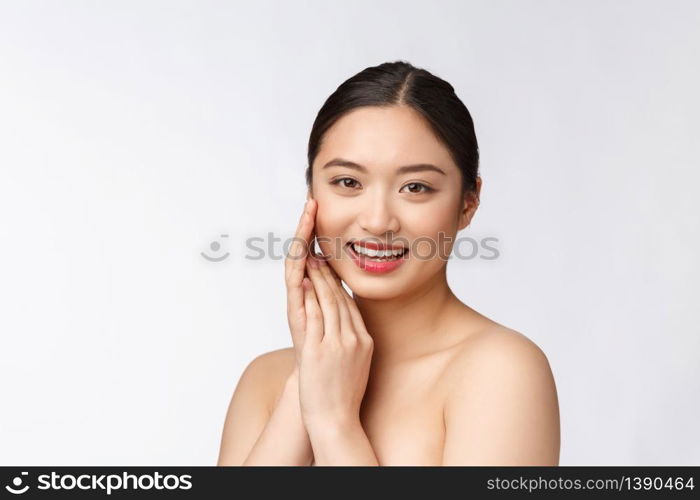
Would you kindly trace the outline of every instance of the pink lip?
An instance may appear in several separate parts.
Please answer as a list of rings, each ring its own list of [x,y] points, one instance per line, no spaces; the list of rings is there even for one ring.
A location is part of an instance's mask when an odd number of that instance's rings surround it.
[[[377,243],[369,241],[361,241],[354,240],[350,243],[354,243],[369,249],[378,250],[383,250],[387,249],[398,250],[405,248],[400,246],[393,246],[387,245],[383,243]]]
[[[405,252],[401,258],[393,260],[382,262],[373,261],[365,256],[356,253],[352,247],[352,245],[348,245],[348,250],[353,261],[359,268],[371,273],[378,274],[382,274],[390,272],[396,269],[404,262],[408,252]]]

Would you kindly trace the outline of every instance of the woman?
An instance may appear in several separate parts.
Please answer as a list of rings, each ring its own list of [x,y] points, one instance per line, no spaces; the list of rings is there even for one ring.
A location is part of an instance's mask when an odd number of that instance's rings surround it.
[[[244,370],[229,405],[217,465],[558,465],[560,441],[558,399],[547,357],[529,338],[482,315],[459,300],[447,286],[446,267],[456,234],[469,225],[479,203],[478,148],[471,115],[447,81],[399,60],[366,69],[340,85],[320,109],[309,138],[307,178],[307,201],[285,263],[289,324],[293,347],[269,352],[255,358]],[[316,239],[322,255],[312,251]],[[376,252],[389,247],[391,254]]]

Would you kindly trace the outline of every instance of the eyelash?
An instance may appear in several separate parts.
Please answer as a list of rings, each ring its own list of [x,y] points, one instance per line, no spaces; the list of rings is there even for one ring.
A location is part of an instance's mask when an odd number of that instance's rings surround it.
[[[416,182],[411,182],[405,186],[416,185],[421,186],[425,188],[422,192],[414,192],[410,194],[422,194],[435,191],[436,190],[422,183]],[[336,185],[340,185],[340,182],[344,180],[350,180],[354,182],[358,182],[356,180],[348,177],[344,177],[333,180],[329,184]],[[344,185],[341,187],[349,187]]]

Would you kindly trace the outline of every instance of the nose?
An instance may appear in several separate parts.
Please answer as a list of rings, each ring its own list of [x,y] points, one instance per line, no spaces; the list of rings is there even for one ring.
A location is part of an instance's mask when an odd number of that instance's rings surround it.
[[[400,227],[399,221],[394,210],[391,206],[391,203],[381,194],[379,193],[374,196],[365,198],[363,208],[358,217],[358,224],[364,230],[374,235],[381,236],[387,233],[395,233],[399,231]]]

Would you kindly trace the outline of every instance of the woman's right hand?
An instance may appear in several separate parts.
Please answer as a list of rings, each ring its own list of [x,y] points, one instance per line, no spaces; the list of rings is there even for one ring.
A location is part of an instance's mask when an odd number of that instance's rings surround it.
[[[307,259],[313,248],[315,219],[317,204],[313,198],[308,198],[304,210],[296,230],[295,236],[285,260],[285,276],[287,295],[287,314],[289,327],[295,351],[296,361],[294,372],[298,371],[306,327],[306,314],[304,302],[304,291],[302,287],[302,282],[305,276]]]

